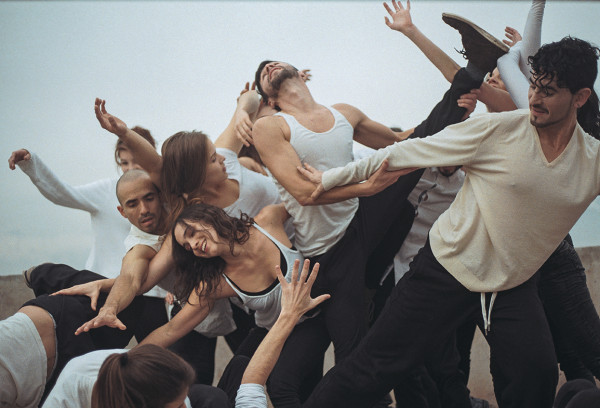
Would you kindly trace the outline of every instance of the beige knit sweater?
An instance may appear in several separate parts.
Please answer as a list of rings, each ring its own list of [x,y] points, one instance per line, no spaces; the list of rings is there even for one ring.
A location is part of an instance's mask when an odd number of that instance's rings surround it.
[[[482,115],[449,127],[434,136],[397,143],[380,150],[368,158],[323,173],[323,186],[327,189],[367,179],[387,157],[390,170],[403,168],[463,165],[466,175],[464,185],[449,209],[441,215],[430,231],[430,243],[437,260],[467,289],[478,292],[493,292],[510,289],[528,280],[548,258],[587,207],[600,191],[600,142],[586,134],[578,124],[568,145],[559,157],[549,163],[543,153],[536,129],[530,124],[528,109],[509,112]]]

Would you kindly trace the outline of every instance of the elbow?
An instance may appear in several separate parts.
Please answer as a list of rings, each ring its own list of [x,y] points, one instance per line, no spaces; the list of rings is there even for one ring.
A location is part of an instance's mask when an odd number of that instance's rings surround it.
[[[316,204],[314,200],[312,198],[310,194],[303,194],[295,197],[298,203],[302,206],[309,206],[314,205]]]

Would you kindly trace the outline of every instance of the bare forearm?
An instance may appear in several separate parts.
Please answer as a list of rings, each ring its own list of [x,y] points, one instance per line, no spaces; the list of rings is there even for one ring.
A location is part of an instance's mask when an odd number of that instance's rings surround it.
[[[247,383],[252,383],[264,385],[279,357],[284,344],[292,331],[298,319],[297,317],[282,314],[264,339],[254,354],[244,373],[242,380],[242,384]]]
[[[416,26],[412,25],[410,29],[405,30],[403,34],[413,42],[444,76],[451,84],[456,73],[461,68],[458,64],[444,52],[419,30]]]
[[[109,309],[116,315],[126,308],[132,302],[136,295],[140,285],[140,283],[135,281],[130,275],[120,275],[114,282],[106,301],[102,309]]]
[[[126,133],[118,136],[130,150],[135,159],[143,169],[152,175],[159,175],[162,167],[162,158],[156,151],[152,145],[140,135],[129,128]]]

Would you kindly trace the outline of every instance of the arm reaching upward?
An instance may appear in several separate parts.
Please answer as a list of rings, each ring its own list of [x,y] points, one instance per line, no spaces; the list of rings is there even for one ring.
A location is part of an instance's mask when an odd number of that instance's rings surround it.
[[[413,24],[410,12],[411,7],[410,0],[407,1],[405,9],[400,1],[392,0],[393,9],[384,2],[384,6],[392,19],[391,22],[386,15],[385,19],[386,25],[392,29],[402,33],[413,42],[444,76],[451,83],[456,73],[461,68],[458,64],[444,52],[427,37]]]
[[[319,263],[315,264],[309,277],[310,261],[305,259],[299,280],[298,278],[299,260],[295,260],[291,282],[287,282],[278,265],[277,274],[281,287],[282,294],[281,303],[281,312],[277,320],[254,354],[243,375],[242,384],[257,384],[264,385],[278,359],[284,344],[301,316],[329,298],[331,295],[322,295],[314,299],[310,297],[310,291],[318,273]]]
[[[137,161],[145,171],[149,173],[154,184],[160,187],[160,174],[162,166],[162,157],[156,151],[152,145],[140,135],[134,131],[128,128],[124,121],[113,115],[107,112],[105,107],[106,101],[96,97],[94,109],[96,116],[102,128],[116,135],[123,141]]]

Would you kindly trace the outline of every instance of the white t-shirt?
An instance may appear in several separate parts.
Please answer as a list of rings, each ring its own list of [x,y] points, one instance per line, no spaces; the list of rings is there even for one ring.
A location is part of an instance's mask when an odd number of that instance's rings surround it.
[[[23,313],[18,313],[0,322],[0,408],[33,408],[37,407],[42,397],[46,383],[47,367],[47,356],[42,340],[32,320]]]
[[[163,240],[162,236],[147,233],[141,230],[132,224],[131,223],[130,233],[125,239],[124,243],[127,253],[136,245],[144,245],[149,247],[156,252],[160,250]],[[157,285],[144,294],[144,296],[163,298],[167,295],[167,291]]]
[[[107,350],[97,350],[72,359],[65,367],[61,373],[54,387],[48,396],[43,406],[45,408],[86,408],[91,407],[91,400],[93,387],[97,379],[100,368],[108,356],[117,353],[124,353],[128,351],[123,349],[111,349]],[[185,401],[186,407],[191,408],[190,402],[187,397]]]

